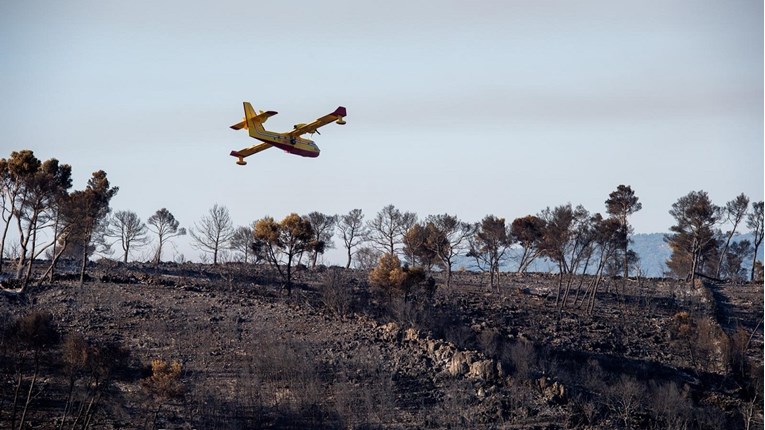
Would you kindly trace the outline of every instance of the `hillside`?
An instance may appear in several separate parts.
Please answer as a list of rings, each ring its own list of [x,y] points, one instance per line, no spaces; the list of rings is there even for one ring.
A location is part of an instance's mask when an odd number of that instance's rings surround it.
[[[585,277],[574,278],[568,304],[559,312],[554,305],[558,277],[547,275],[504,276],[499,291],[490,291],[479,273],[457,272],[452,288],[438,287],[432,298],[406,302],[375,293],[366,284],[367,273],[336,268],[298,272],[298,284],[291,297],[284,296],[274,275],[265,267],[243,266],[164,265],[160,267],[103,263],[90,269],[92,278],[82,286],[64,279],[32,289],[25,297],[3,299],[0,310],[4,315],[0,427],[11,428],[23,419],[29,428],[54,428],[63,420],[67,427],[116,428],[450,428],[606,429],[643,427],[743,428],[746,421],[762,423],[762,285],[705,285],[695,289],[674,280],[628,281],[607,280],[601,287],[591,314],[582,307],[582,294],[593,279]]]

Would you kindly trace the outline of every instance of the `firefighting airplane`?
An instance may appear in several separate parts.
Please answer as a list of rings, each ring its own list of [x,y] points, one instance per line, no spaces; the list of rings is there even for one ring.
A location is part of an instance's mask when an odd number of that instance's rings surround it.
[[[318,133],[318,128],[334,121],[341,126],[347,123],[343,119],[346,115],[346,108],[341,106],[331,113],[323,116],[308,124],[296,124],[291,132],[278,133],[265,130],[263,124],[270,117],[278,113],[274,111],[261,111],[257,115],[249,102],[243,102],[245,115],[244,120],[229,127],[237,131],[243,128],[248,130],[250,136],[263,142],[237,151],[231,151],[230,155],[238,158],[237,165],[246,165],[244,158],[272,147],[276,147],[290,153],[305,157],[318,157],[320,153],[318,146],[311,140],[300,137],[300,135]]]

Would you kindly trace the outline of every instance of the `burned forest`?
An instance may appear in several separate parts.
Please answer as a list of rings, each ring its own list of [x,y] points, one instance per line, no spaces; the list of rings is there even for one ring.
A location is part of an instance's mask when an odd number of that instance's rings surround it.
[[[377,281],[370,271],[335,267],[296,268],[291,295],[286,294],[281,276],[268,266],[237,263],[219,265],[124,263],[105,260],[90,264],[83,284],[75,268],[21,294],[3,298],[1,422],[3,428],[526,428],[530,429],[695,428],[756,428],[762,425],[762,284],[662,279],[608,277],[595,292],[595,275],[578,275],[570,278],[568,299],[555,301],[560,278],[553,274],[500,274],[497,288],[490,288],[488,274],[457,270],[446,288],[444,272],[419,273],[403,266],[399,271],[407,280],[394,288]]]
[[[279,220],[267,215],[245,226],[235,226],[227,206],[217,204],[187,229],[167,207],[155,211],[145,222],[131,210],[112,211],[111,202],[119,190],[101,170],[92,173],[85,189],[72,191],[71,167],[52,159],[43,162],[27,149],[0,160],[3,232],[0,255],[0,427],[12,429],[167,428],[189,429],[274,428],[380,429],[415,428],[580,429],[751,429],[763,426],[763,274],[760,250],[763,238],[763,205],[742,194],[723,206],[715,205],[705,191],[693,191],[678,199],[669,212],[676,222],[662,238],[669,252],[663,277],[647,276],[638,253],[632,249],[630,216],[643,208],[632,187],[620,184],[605,202],[604,215],[567,202],[511,221],[491,214],[472,224],[449,214],[419,216],[389,204],[368,220],[360,208],[341,215],[291,213]],[[324,252],[335,247],[334,237],[340,238],[344,267],[326,264]],[[173,242],[188,238],[200,259],[192,262],[178,254]],[[533,269],[544,260],[547,270]]]

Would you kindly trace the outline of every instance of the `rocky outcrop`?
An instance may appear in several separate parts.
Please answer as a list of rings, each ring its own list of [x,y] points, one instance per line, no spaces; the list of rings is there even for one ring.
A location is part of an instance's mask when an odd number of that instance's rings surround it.
[[[397,323],[391,322],[378,327],[379,337],[387,341],[399,341],[410,348],[415,349],[417,354],[423,354],[435,369],[452,377],[464,377],[475,382],[493,382],[505,375],[500,363],[486,357],[480,352],[468,350],[459,350],[453,343],[437,339],[433,339],[428,336],[423,337],[419,331],[412,327],[402,330]]]
[[[502,367],[499,363],[495,363],[494,360],[488,359],[475,361],[470,364],[469,370],[467,377],[471,379],[483,381],[494,381],[497,376],[497,369]]]
[[[566,398],[566,390],[564,385],[556,381],[552,381],[549,377],[541,377],[536,382],[537,386],[540,390],[544,399],[549,403],[554,403],[559,404],[564,402]]]
[[[463,376],[470,370],[471,366],[475,361],[475,352],[469,351],[458,351],[451,356],[446,371],[453,376]]]

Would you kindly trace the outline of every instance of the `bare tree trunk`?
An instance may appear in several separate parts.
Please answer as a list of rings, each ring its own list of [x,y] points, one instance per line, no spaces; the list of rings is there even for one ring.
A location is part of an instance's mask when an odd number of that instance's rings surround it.
[[[38,375],[39,367],[39,359],[36,359],[35,369],[32,380],[29,387],[28,393],[20,422],[19,429],[23,429],[29,405],[30,405],[32,396],[33,389]]]
[[[17,215],[17,224],[19,236],[19,242],[21,249],[17,262],[16,271],[16,278],[20,278],[24,263],[26,262],[26,255],[28,240],[28,236],[25,237],[23,229],[21,225],[21,220],[20,215]]]
[[[493,257],[492,258],[489,264],[490,282],[490,288],[493,289],[497,289],[496,284],[498,284],[498,282],[496,278],[496,275],[497,271],[495,267],[495,263]]]
[[[528,249],[524,247],[523,252],[520,259],[518,268],[515,273],[523,273],[523,271],[528,252]]]
[[[580,295],[580,293],[578,289],[577,292],[573,306],[577,307],[578,304],[580,308],[582,304],[585,303],[590,294],[595,283],[595,281],[593,278],[588,284],[587,288],[586,288],[581,296],[581,302],[579,301]],[[580,287],[581,289],[581,285],[580,283]]]
[[[153,262],[156,267],[159,263],[161,258],[162,246],[163,244],[162,237],[159,237],[157,250],[156,251]]]
[[[584,273],[580,278],[579,283],[577,287],[576,294],[574,298],[574,302],[573,306],[575,307],[578,301],[580,295],[582,291],[582,287],[584,283],[584,277],[585,279]]]
[[[89,401],[86,410],[84,402],[81,405],[78,414],[73,423],[71,427],[71,430],[75,429],[78,423],[83,416],[83,413],[85,421],[83,424],[83,428],[86,429],[90,420],[89,415],[91,414],[91,410],[98,395],[100,387],[100,381],[98,377],[93,377],[93,385],[92,394]]]
[[[559,279],[556,296],[554,305],[557,308],[560,298],[562,287],[563,281],[564,271],[563,267],[559,265]]]
[[[66,249],[69,241],[65,238],[61,248],[54,256],[49,267],[40,279],[40,284],[47,275],[49,282],[53,282],[55,267],[60,257]]]
[[[8,229],[11,221],[13,217],[13,213],[11,212],[3,230],[2,238],[0,241],[0,273],[2,273],[2,268],[4,260],[4,249],[7,236]]]
[[[697,272],[699,271],[702,255],[702,250],[704,245],[698,240],[699,239],[694,237],[692,247],[692,265],[691,276],[690,283],[691,281],[691,286],[695,286],[695,281],[697,277]]]
[[[83,414],[85,409],[85,404],[81,403],[76,417],[70,428],[71,430],[75,429]]]
[[[57,247],[59,228],[59,216],[57,212],[56,217],[54,224],[54,231],[52,244],[53,248],[52,251],[52,255],[55,256],[57,252]]]
[[[85,414],[85,418],[84,429],[88,428],[95,412],[95,407],[100,394],[97,387],[95,392],[89,404]]]
[[[316,267],[318,256],[318,252],[314,251],[313,252],[311,264],[311,267],[312,269]]]
[[[566,307],[567,300],[573,280],[574,274],[573,272],[569,273],[568,273],[565,290],[564,291],[562,301],[561,299],[560,310],[561,310]]]
[[[627,242],[624,247],[624,277],[625,281],[628,278],[629,274],[628,250],[629,243],[629,239],[627,239]]]
[[[751,273],[750,276],[750,280],[753,281],[755,280],[755,271],[757,259],[757,250],[755,247],[752,263]]]
[[[755,271],[757,260],[758,262],[757,257],[759,246],[762,243],[757,241],[757,237],[755,237],[754,249],[752,263],[751,273],[750,280],[754,281],[755,279]]]
[[[605,260],[600,266],[598,270],[596,275],[596,279],[592,290],[587,308],[587,313],[592,314],[594,310],[595,299],[602,276],[603,269],[605,266]]]
[[[82,256],[80,275],[80,286],[84,286],[84,279],[87,261],[87,250],[88,244],[86,243],[85,242],[83,251]]]
[[[745,430],[751,430],[754,421],[757,414],[756,404],[761,403],[758,399],[758,394],[759,390],[755,390],[755,394],[751,400],[751,401],[746,402],[741,406],[742,411],[742,415],[744,422],[744,426]]]
[[[694,251],[692,257],[692,261],[690,277],[690,283],[692,287],[695,287],[696,272],[698,265],[698,257],[699,259],[698,253],[694,247]]]
[[[14,397],[12,406],[11,423],[11,428],[14,429],[16,420],[16,412],[20,390],[23,380],[23,373],[22,369],[19,369],[18,374],[18,380],[14,392]]]
[[[30,258],[28,262],[27,268],[21,287],[22,293],[26,288],[30,279],[35,258],[35,251],[36,243],[37,229],[35,228],[32,233],[33,236],[32,241],[32,245],[31,249]]]
[[[27,265],[27,269],[24,276],[21,286],[21,292],[25,291],[28,285],[29,281],[31,277],[33,263],[34,259],[30,259],[30,260]]]
[[[154,413],[152,424],[152,428],[156,428],[156,422],[162,405],[163,404],[159,403]]]
[[[288,296],[291,296],[292,286],[291,276],[292,274],[292,257],[291,254],[288,258],[286,270],[286,286],[288,294]]]
[[[447,265],[447,280],[446,285],[448,289],[451,285],[452,275],[452,264],[451,260],[447,260],[446,267]]]
[[[73,395],[74,387],[76,380],[75,378],[70,378],[70,382],[68,392],[67,400],[65,404],[65,408],[60,422],[58,428],[59,430],[63,429],[64,423],[65,423],[72,404],[72,399]]]

